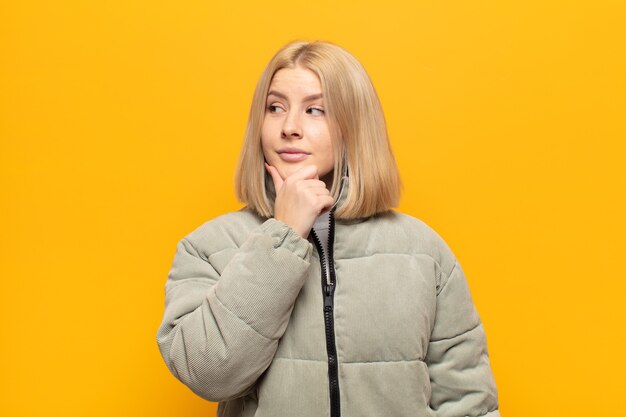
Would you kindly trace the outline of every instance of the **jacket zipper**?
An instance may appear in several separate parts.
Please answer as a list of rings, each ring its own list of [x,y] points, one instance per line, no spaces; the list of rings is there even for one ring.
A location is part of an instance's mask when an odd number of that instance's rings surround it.
[[[334,329],[334,293],[336,285],[336,278],[335,274],[333,253],[334,237],[334,207],[330,212],[329,220],[328,267],[330,278],[328,282],[327,277],[324,252],[319,238],[312,228],[311,233],[320,257],[321,270],[322,276],[322,292],[324,300],[324,313],[326,340],[326,345],[328,357],[328,371],[329,383],[330,405],[330,417],[340,417],[340,403],[338,373],[338,365]]]

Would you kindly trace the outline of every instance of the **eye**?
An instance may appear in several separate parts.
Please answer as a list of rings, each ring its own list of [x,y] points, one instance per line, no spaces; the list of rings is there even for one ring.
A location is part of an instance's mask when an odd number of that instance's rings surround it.
[[[311,113],[317,115],[322,115],[324,114],[324,110],[319,108],[315,108],[313,107],[308,109],[307,108],[307,112],[319,112],[317,113]]]
[[[281,109],[280,107],[276,105],[271,104],[267,106],[267,110],[271,113],[276,113],[277,111],[277,109]]]

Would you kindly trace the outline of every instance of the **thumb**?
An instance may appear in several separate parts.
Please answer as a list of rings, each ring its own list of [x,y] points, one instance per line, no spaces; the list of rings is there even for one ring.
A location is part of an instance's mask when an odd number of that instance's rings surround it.
[[[272,166],[271,166],[265,162],[264,164],[266,169],[271,176],[274,184],[274,187],[277,194],[278,192],[282,186],[284,181],[283,180],[280,176],[276,168]]]

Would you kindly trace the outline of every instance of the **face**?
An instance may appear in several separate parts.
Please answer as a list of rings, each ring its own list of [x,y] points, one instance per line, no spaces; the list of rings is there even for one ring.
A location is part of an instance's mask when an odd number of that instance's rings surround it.
[[[333,151],[329,126],[324,106],[320,81],[315,73],[302,67],[280,69],[275,73],[269,88],[267,99],[261,139],[263,152],[267,162],[276,168],[283,180],[305,165],[316,165],[320,179],[326,182],[328,189],[332,183],[332,173],[334,165]]]

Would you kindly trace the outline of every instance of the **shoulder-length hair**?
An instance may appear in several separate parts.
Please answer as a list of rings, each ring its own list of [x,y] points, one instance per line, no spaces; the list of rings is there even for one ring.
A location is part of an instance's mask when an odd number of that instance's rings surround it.
[[[396,163],[390,145],[384,116],[378,96],[368,75],[361,63],[351,54],[335,44],[320,41],[310,42],[295,41],[286,45],[275,54],[262,73],[255,90],[250,110],[247,127],[235,177],[235,192],[238,199],[263,217],[273,217],[273,203],[268,196],[267,189],[268,185],[261,142],[261,133],[265,115],[268,90],[274,74],[282,68],[304,67],[318,75],[321,85],[326,116],[328,120],[334,154],[334,173],[331,194],[337,202],[343,173],[348,172],[347,197],[343,195],[334,215],[339,219],[354,219],[368,217],[388,210],[398,205],[402,185]]]

